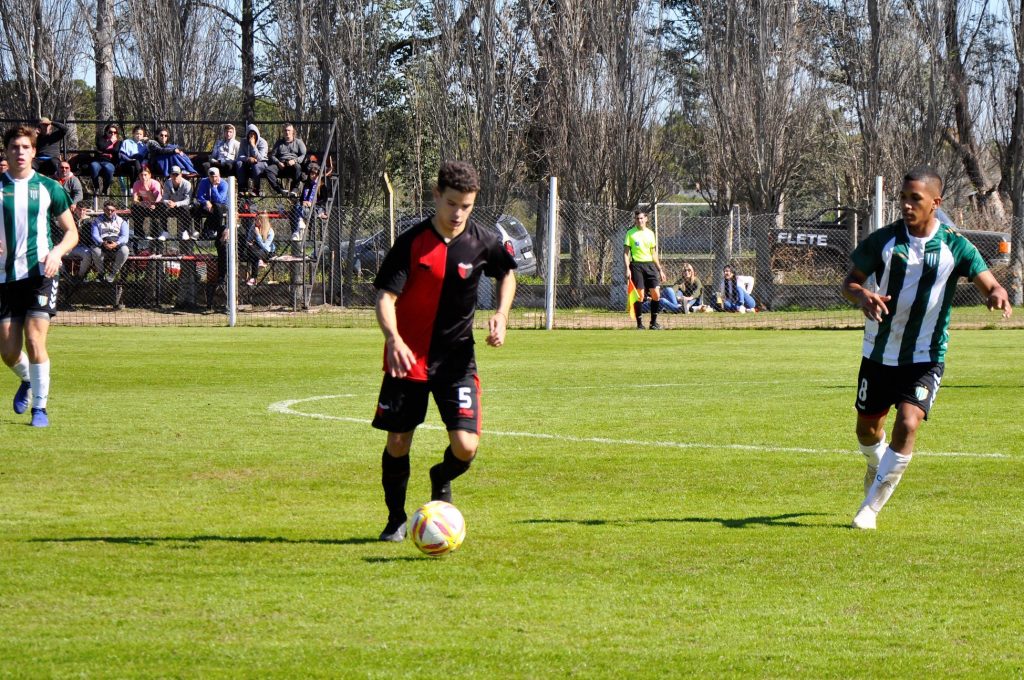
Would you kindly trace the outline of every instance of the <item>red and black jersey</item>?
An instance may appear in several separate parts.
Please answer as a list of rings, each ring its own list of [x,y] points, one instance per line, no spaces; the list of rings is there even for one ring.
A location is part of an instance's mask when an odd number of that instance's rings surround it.
[[[386,256],[374,281],[375,288],[397,294],[396,310],[399,335],[416,356],[416,363],[407,377],[411,380],[424,381],[439,375],[464,375],[469,368],[475,371],[472,330],[480,276],[500,278],[516,267],[514,259],[502,246],[498,236],[470,220],[464,231],[447,243],[427,219],[400,235]]]

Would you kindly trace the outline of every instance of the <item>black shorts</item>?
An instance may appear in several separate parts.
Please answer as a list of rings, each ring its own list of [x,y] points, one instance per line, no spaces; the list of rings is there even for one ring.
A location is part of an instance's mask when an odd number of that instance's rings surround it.
[[[935,362],[917,363],[900,366],[887,366],[863,357],[858,377],[857,397],[855,405],[858,413],[867,416],[877,416],[887,413],[892,406],[902,403],[912,403],[924,411],[926,420],[939,389],[944,369],[944,364]]]
[[[372,427],[390,432],[410,432],[424,421],[428,403],[428,395],[432,393],[442,419],[448,431],[459,430],[480,434],[480,392],[479,379],[475,373],[471,372],[458,378],[445,380],[432,379],[427,382],[399,379],[385,374],[380,391],[377,407],[372,423]]]
[[[0,320],[19,320],[23,321],[28,317],[44,317],[50,318],[56,315],[58,287],[58,277],[46,277],[40,274],[36,274],[24,279],[9,281],[0,285]]]
[[[630,265],[631,278],[636,288],[640,290],[646,289],[650,290],[656,288],[660,285],[660,278],[658,270],[656,266],[653,262],[632,262]]]

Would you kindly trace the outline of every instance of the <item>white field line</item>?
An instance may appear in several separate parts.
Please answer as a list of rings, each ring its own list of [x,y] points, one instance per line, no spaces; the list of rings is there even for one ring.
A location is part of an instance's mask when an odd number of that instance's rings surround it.
[[[766,445],[720,444],[708,442],[684,442],[605,438],[531,432],[482,430],[489,435],[596,444],[684,449],[718,449],[742,451],[758,451],[788,453],[829,454],[843,454],[860,453],[853,449],[831,449],[796,447],[786,447]],[[299,404],[332,399],[357,398],[355,394],[336,394],[279,401],[269,405],[268,410],[273,413],[323,420],[369,425],[370,419],[304,412],[292,408]],[[919,452],[914,455],[933,457],[951,457],[997,459],[1013,459],[1010,455],[996,452],[990,453],[964,452]],[[443,431],[443,426],[424,424],[418,427],[424,429]]]

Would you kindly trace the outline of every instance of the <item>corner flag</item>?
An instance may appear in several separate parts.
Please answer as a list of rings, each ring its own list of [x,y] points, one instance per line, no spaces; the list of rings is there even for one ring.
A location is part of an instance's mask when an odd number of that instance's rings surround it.
[[[636,320],[636,315],[634,303],[639,302],[641,299],[639,291],[630,277],[627,282],[627,299],[626,303],[628,312],[631,319]]]

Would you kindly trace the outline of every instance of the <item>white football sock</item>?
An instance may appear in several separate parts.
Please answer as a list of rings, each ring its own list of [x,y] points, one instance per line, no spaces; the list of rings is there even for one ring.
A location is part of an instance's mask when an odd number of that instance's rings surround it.
[[[874,481],[877,473],[878,466],[884,453],[888,447],[888,443],[886,439],[886,433],[882,431],[880,440],[876,444],[870,445],[860,445],[860,450],[865,457],[867,462],[867,467],[864,479],[864,493],[866,497]]]
[[[32,408],[46,408],[50,381],[50,361],[48,360],[42,363],[29,365],[29,373],[33,398],[32,401]]]
[[[863,504],[869,506],[875,513],[879,512],[889,499],[899,482],[911,459],[912,455],[903,455],[896,452],[891,448],[887,448],[879,464],[875,480],[868,492]]]
[[[28,358],[25,352],[21,352],[17,362],[12,366],[10,368],[22,382],[30,380],[29,373],[29,363]]]

